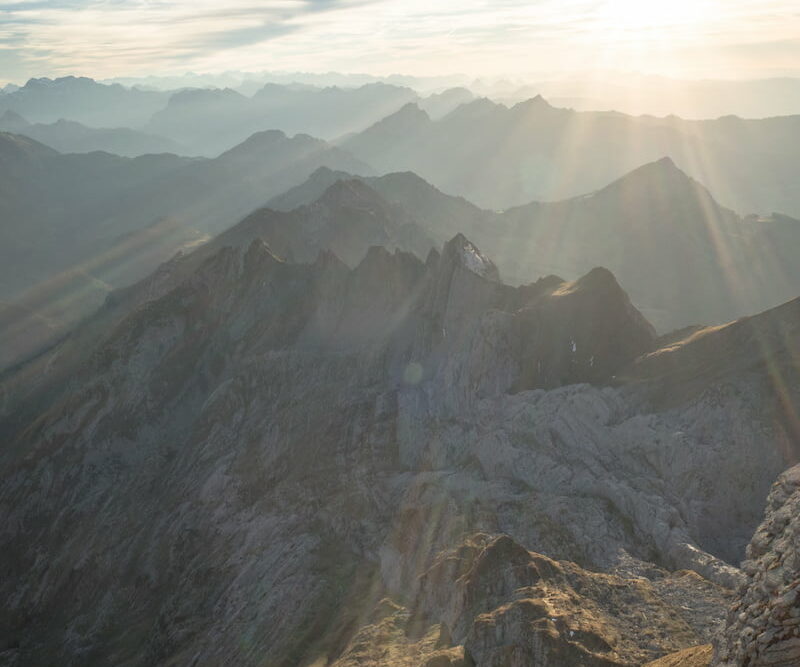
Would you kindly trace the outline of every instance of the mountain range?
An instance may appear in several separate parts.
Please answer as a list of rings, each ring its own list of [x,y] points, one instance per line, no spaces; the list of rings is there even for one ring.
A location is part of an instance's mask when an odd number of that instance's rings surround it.
[[[469,235],[494,258],[505,280],[515,284],[533,281],[544,275],[554,274],[574,279],[598,265],[608,266],[628,288],[634,302],[662,332],[698,323],[717,324],[782,303],[800,292],[800,278],[794,256],[800,245],[800,221],[776,214],[769,217],[742,217],[720,205],[704,186],[686,175],[667,157],[636,169],[598,191],[559,202],[536,202],[499,212],[481,209],[462,198],[447,195],[412,173],[396,173],[360,179],[387,200],[399,204],[424,225],[429,235],[440,244],[460,231]],[[323,167],[305,183],[269,200],[267,207],[284,211],[313,201],[335,182],[354,178]]]
[[[155,113],[166,105],[170,92],[150,90],[134,87],[130,88],[117,84],[105,85],[87,77],[66,76],[52,79],[46,77],[29,79],[23,86],[0,92],[0,114],[8,110],[12,111],[35,123],[53,123],[62,118],[94,127],[140,127]]]
[[[793,178],[793,166],[798,158],[798,142],[786,140],[800,134],[800,116],[747,120],[731,116],[713,120],[689,121],[674,117],[630,116],[615,112],[580,112],[552,107],[541,95],[510,107],[483,98],[460,106],[441,119],[432,119],[421,108],[411,103],[357,135],[346,139],[342,146],[381,172],[411,170],[448,193],[462,196],[485,208],[504,209],[534,200],[555,200],[590,192],[642,164],[668,156],[687,173],[706,185],[725,205],[744,213],[768,214],[773,210],[800,217],[800,202]]]
[[[85,150],[81,145],[134,155],[161,149],[209,157],[218,156],[257,132],[276,129],[291,135],[308,134],[335,142],[380,173],[411,170],[448,193],[460,195],[487,209],[505,209],[530,202],[558,200],[591,192],[643,164],[668,156],[686,173],[706,185],[724,205],[745,214],[769,215],[775,211],[800,218],[800,204],[793,178],[800,142],[792,140],[800,134],[800,115],[747,119],[730,115],[708,120],[688,120],[673,116],[634,116],[612,111],[581,111],[553,106],[538,94],[510,106],[480,97],[465,88],[453,88],[425,96],[407,87],[377,82],[351,88],[267,83],[248,96],[232,89],[188,89],[157,91],[102,84],[87,78],[65,77],[57,79],[32,79],[23,87],[0,93],[0,113],[10,111],[36,123],[28,135],[61,150]],[[63,124],[67,121],[82,123],[92,129]],[[123,128],[146,134],[120,134]]]
[[[769,484],[800,452],[797,346],[800,340],[800,300],[722,327],[691,329],[660,338],[607,269],[595,268],[573,282],[550,276],[518,288],[504,284],[493,261],[461,233],[425,257],[372,245],[352,268],[323,246],[289,246],[297,262],[275,254],[260,236],[284,226],[285,239],[300,225],[311,239],[314,206],[332,233],[342,229],[337,205],[360,211],[352,227],[377,236],[401,233],[390,221],[391,204],[369,212],[360,205],[371,189],[355,180],[332,185],[317,203],[265,221],[259,213],[111,299],[59,345],[0,379],[2,531],[3,655],[24,664],[329,664],[339,666],[386,664],[433,665],[633,665],[709,642],[743,576],[736,567],[760,518]]]
[[[192,89],[177,92],[171,96],[165,108],[154,114],[146,126],[149,132],[170,137],[203,155],[214,155],[245,140],[252,133],[268,129],[279,129],[289,134],[304,133],[330,140],[365,129],[378,120],[396,111],[408,103],[419,103],[435,117],[444,115],[461,104],[474,98],[466,89],[454,89],[423,98],[409,88],[379,83],[353,88],[328,87],[318,88],[310,86],[266,84],[249,97],[230,89]]]
[[[25,135],[63,152],[85,152],[99,150],[133,157],[149,153],[169,152],[216,157],[258,132],[276,129],[291,135],[308,134],[330,140],[362,130],[408,103],[418,103],[434,117],[440,117],[475,97],[466,88],[451,88],[424,97],[408,87],[376,82],[354,87],[267,83],[246,95],[229,88],[184,88],[162,91],[100,83],[87,77],[71,77],[31,79],[22,87],[0,91],[0,130]]]
[[[0,118],[0,131],[24,135],[63,153],[86,153],[96,151],[102,151],[122,156],[133,157],[148,154],[165,153],[186,154],[190,152],[178,143],[162,137],[127,128],[92,128],[77,122],[62,119],[50,124],[37,123],[32,124],[13,111],[6,111]]]
[[[53,336],[43,329],[41,336],[18,335],[42,320],[53,322],[53,330],[60,332],[95,309],[111,289],[139,279],[180,249],[201,242],[229,226],[270,197],[302,181],[322,165],[359,173],[371,173],[369,168],[340,149],[302,134],[291,138],[277,131],[258,134],[213,160],[185,158],[167,154],[125,158],[105,153],[61,154],[25,137],[0,133],[0,217],[7,222],[0,230],[2,257],[0,264],[0,298],[33,315],[37,322],[24,321],[2,332],[3,363],[13,362]]]
[[[791,667],[800,664],[800,198],[795,174],[800,154],[800,117],[690,119],[627,115],[569,96],[555,79],[531,90],[512,80],[463,83],[467,78],[228,72],[209,78],[192,73],[107,84],[83,77],[42,78],[0,88],[0,642],[0,667],[122,665],[288,667]],[[656,109],[671,95],[688,109],[789,109],[794,82],[679,82],[631,77],[619,88],[583,92]],[[325,11],[315,21],[356,14]],[[786,100],[758,99],[783,89]]]
[[[4,366],[33,353],[97,307],[111,290],[138,280],[177,251],[203,242],[263,203],[270,193],[288,189],[219,238],[264,238],[280,256],[308,262],[321,250],[332,250],[353,267],[373,244],[406,250],[420,257],[458,233],[465,232],[496,259],[501,275],[512,284],[527,283],[552,273],[571,280],[604,263],[630,288],[633,301],[662,332],[698,323],[717,324],[778,304],[798,294],[800,278],[794,257],[800,242],[800,222],[783,215],[742,217],[719,205],[708,191],[665,158],[640,168],[595,193],[555,203],[533,203],[501,212],[482,210],[464,199],[446,195],[411,172],[358,177],[349,172],[370,173],[371,168],[342,151],[310,137],[262,133],[214,160],[188,159],[165,155],[127,160],[107,155],[61,155],[8,135],[9,145],[25,146],[15,174],[43,187],[26,192],[22,184],[6,197],[13,215],[30,223],[8,239],[4,278],[6,304],[3,321],[16,322],[4,328]],[[66,194],[54,186],[82,160],[93,166],[78,174],[103,173],[106,200],[88,195],[97,179],[74,180]],[[134,180],[137,171],[158,176]],[[349,186],[327,192],[343,181]],[[24,285],[33,283],[36,287],[20,292]]]

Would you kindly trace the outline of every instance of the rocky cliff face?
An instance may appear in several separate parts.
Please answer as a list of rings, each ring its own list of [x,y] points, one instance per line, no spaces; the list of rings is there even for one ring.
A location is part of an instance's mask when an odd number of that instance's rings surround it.
[[[800,466],[794,466],[779,477],[770,491],[764,518],[748,546],[742,568],[747,577],[734,603],[729,609],[724,628],[719,636],[712,665],[730,667],[741,665],[785,667],[800,664],[800,539]]]
[[[751,400],[762,382],[753,366],[700,388],[688,402],[657,403],[659,375],[645,364],[646,353],[670,355],[609,273],[599,269],[572,283],[551,277],[518,289],[500,283],[493,263],[461,235],[423,261],[406,252],[371,248],[354,269],[324,250],[309,264],[288,263],[261,241],[220,248],[132,305],[127,315],[94,321],[34,367],[3,379],[0,506],[6,519],[0,528],[3,659],[9,664],[188,664],[305,665],[450,664],[634,664],[707,640],[740,573],[734,566],[763,502],[764,480],[785,466],[782,416]],[[79,370],[64,357],[82,340],[93,341]]]

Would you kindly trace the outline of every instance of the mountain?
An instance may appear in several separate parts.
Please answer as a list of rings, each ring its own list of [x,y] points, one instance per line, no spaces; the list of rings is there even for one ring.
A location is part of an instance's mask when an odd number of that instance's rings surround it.
[[[536,266],[539,271],[575,275],[603,260],[631,289],[632,298],[664,330],[701,322],[719,323],[773,306],[794,296],[800,289],[800,273],[776,241],[779,236],[793,248],[800,245],[800,221],[769,219],[744,219],[718,204],[707,190],[676,167],[668,157],[636,169],[619,180],[590,195],[556,203],[536,203],[504,212],[494,233],[496,241],[489,249],[504,260],[508,276],[525,277],[527,266]]]
[[[456,87],[447,89],[441,92],[432,94],[419,100],[418,104],[430,117],[436,119],[444,116],[459,106],[472,101],[475,97],[473,93],[468,89],[463,87]]]
[[[31,124],[21,116],[13,111],[7,110],[0,117],[0,129],[5,132],[16,133],[30,126]]]
[[[734,589],[745,577],[736,567],[758,521],[769,484],[800,452],[793,407],[800,404],[795,353],[800,329],[800,300],[721,328],[694,330],[659,339],[609,271],[598,267],[573,282],[551,276],[519,288],[500,283],[496,265],[472,242],[460,234],[426,257],[374,247],[352,268],[326,249],[307,262],[288,261],[246,234],[310,223],[301,209],[293,213],[261,212],[239,227],[243,235],[196,249],[198,260],[180,276],[165,265],[142,284],[137,300],[113,299],[52,350],[0,377],[0,503],[7,515],[0,536],[3,645],[19,664],[65,663],[332,664],[424,664],[541,665],[633,665],[710,641]],[[348,181],[327,189],[319,206],[373,206],[355,224],[394,210],[368,190]]]
[[[134,159],[124,158],[105,153],[79,154],[62,154],[23,136],[0,133],[0,169],[4,186],[0,196],[0,205],[5,223],[1,231],[3,253],[0,272],[0,297],[6,298],[60,270],[89,257],[102,243],[102,237],[110,232],[103,222],[110,211],[115,209],[123,192],[129,189],[143,188],[167,178],[192,161],[172,155],[146,156]],[[143,227],[153,220],[143,220]]]
[[[111,289],[137,281],[180,249],[194,246],[241,219],[270,197],[302,181],[323,164],[357,173],[370,173],[370,168],[337,148],[307,136],[288,137],[279,131],[259,134],[213,160],[183,158],[172,155],[151,155],[130,159],[104,153],[60,154],[27,138],[0,133],[0,171],[5,188],[0,191],[0,212],[7,223],[0,231],[0,298],[53,323],[60,333],[98,307]],[[0,334],[7,358],[18,359],[33,352],[32,340],[5,329]],[[24,331],[31,323],[21,322],[13,330]]]
[[[52,123],[64,118],[95,127],[139,127],[144,125],[150,117],[166,104],[170,94],[166,92],[124,87],[118,84],[105,85],[87,77],[66,76],[54,79],[44,78],[32,78],[25,85],[10,92],[0,93],[0,113],[10,110],[33,122],[42,123]]]
[[[249,98],[231,89],[193,89],[180,91],[173,94],[164,108],[153,115],[147,126],[148,131],[168,137],[203,155],[215,155],[243,141],[253,133],[270,129],[279,129],[289,134],[302,133],[329,139],[362,130],[377,120],[395,111],[407,102],[418,99],[417,93],[408,88],[379,83],[368,84],[357,88],[290,86],[268,83]],[[459,92],[432,103],[442,108],[453,104],[452,99],[464,97]]]
[[[800,115],[752,120],[733,117],[696,121],[674,117],[630,116],[615,112],[584,112],[555,108],[539,96],[509,107],[481,98],[463,105],[436,121],[412,103],[357,135],[344,140],[344,147],[382,172],[412,170],[441,189],[465,197],[485,208],[503,209],[535,200],[554,200],[590,192],[640,165],[668,155],[687,173],[709,187],[722,202],[738,211],[762,213],[778,210],[800,218],[800,202],[792,181],[792,166],[798,160],[798,142],[786,140],[800,135]]]
[[[438,243],[462,231],[494,257],[503,276],[511,283],[524,283],[552,273],[573,279],[601,264],[609,267],[629,289],[633,301],[662,332],[700,322],[718,324],[780,304],[800,292],[800,273],[794,258],[800,247],[800,221],[777,214],[767,217],[749,216],[744,218],[719,205],[704,186],[686,175],[667,157],[640,167],[596,192],[558,202],[535,202],[499,213],[481,209],[462,198],[446,195],[413,173],[396,173],[363,179],[386,199],[401,204]],[[346,176],[323,168],[303,184],[267,202],[269,207],[284,210],[315,199],[329,185]]]
[[[13,111],[6,111],[0,118],[0,131],[22,134],[64,153],[84,153],[96,151],[103,151],[123,156],[133,157],[150,153],[168,153],[185,154],[187,150],[175,142],[165,138],[126,128],[92,128],[73,121],[61,119],[52,124],[30,123]]]
[[[418,222],[399,206],[390,204],[371,188],[357,179],[335,182],[311,205],[297,208],[285,215],[266,209],[258,210],[210,243],[209,248],[215,248],[224,245],[242,245],[258,238],[265,239],[273,251],[294,261],[310,262],[322,251],[331,251],[351,266],[358,264],[371,246],[381,246],[390,251],[400,249],[424,257],[435,244]]]
[[[256,240],[263,240],[278,258],[310,263],[322,254],[334,254],[350,266],[357,266],[370,252],[398,250],[424,257],[436,244],[419,224],[399,205],[389,203],[360,179],[336,180],[310,204],[299,206],[288,212],[264,208],[258,209],[233,226],[191,252],[178,254],[160,266],[157,271],[134,284],[109,294],[106,310],[126,312],[131,308],[164,294],[192,274],[207,260],[226,246],[244,251]],[[339,173],[324,167],[314,173]]]

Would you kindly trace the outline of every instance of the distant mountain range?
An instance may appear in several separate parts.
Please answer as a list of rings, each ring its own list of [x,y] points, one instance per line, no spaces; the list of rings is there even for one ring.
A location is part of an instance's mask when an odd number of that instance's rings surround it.
[[[425,97],[406,87],[378,82],[350,88],[268,83],[248,96],[231,89],[188,89],[160,92],[97,83],[91,79],[66,77],[57,80],[33,79],[19,89],[0,93],[0,114],[10,111],[38,125],[23,131],[15,115],[6,129],[26,134],[62,151],[97,149],[129,155],[167,151],[216,157],[256,132],[277,129],[291,135],[302,133],[333,141],[379,172],[413,171],[446,192],[462,196],[487,209],[505,209],[530,202],[558,200],[596,190],[640,165],[668,155],[688,174],[706,185],[721,203],[744,214],[768,215],[774,211],[800,218],[800,200],[793,176],[800,154],[800,115],[749,120],[730,115],[712,120],[686,120],[676,117],[631,116],[612,111],[580,111],[552,106],[538,94],[509,107],[474,95],[467,88],[454,88]],[[151,136],[97,129],[128,127]],[[61,119],[81,123],[95,129],[66,125]]]
[[[396,111],[406,103],[417,102],[437,118],[474,97],[466,89],[455,89],[424,99],[408,88],[377,83],[354,88],[266,85],[249,97],[230,89],[220,90],[197,89],[178,92],[171,96],[166,107],[154,115],[146,127],[148,131],[169,137],[204,155],[214,155],[242,141],[253,132],[275,128],[290,134],[305,133],[331,140],[364,129],[376,121]]]
[[[374,83],[353,87],[265,84],[248,96],[229,88],[193,88],[168,91],[158,91],[103,84],[84,77],[64,77],[56,79],[31,79],[22,87],[0,92],[0,130],[24,134],[63,152],[85,152],[99,150],[133,156],[149,153],[167,152],[214,157],[261,131],[277,129],[291,135],[301,133],[331,139],[362,130],[410,102],[418,103],[436,119],[475,97],[465,88],[453,88],[425,97],[407,87],[381,83]]]
[[[557,200],[595,190],[644,163],[669,155],[685,172],[705,184],[722,203],[744,213],[768,214],[773,210],[800,217],[800,196],[794,182],[794,167],[800,158],[800,142],[787,139],[800,137],[800,115],[756,120],[728,117],[705,121],[688,121],[675,117],[635,117],[613,112],[578,112],[554,107],[538,96],[509,108],[484,98],[462,105],[438,121],[411,103],[341,145],[382,172],[411,170],[448,193],[464,196],[483,208],[504,209],[534,200]]]
[[[170,153],[186,155],[192,153],[189,149],[172,140],[128,128],[92,128],[77,122],[60,119],[54,123],[46,124],[41,123],[31,124],[18,114],[12,111],[7,111],[0,116],[0,131],[24,135],[63,153],[86,153],[96,151],[102,151],[122,156],[133,157],[148,154]]]
[[[86,77],[65,76],[57,79],[43,78],[30,79],[24,86],[0,93],[0,114],[8,110],[14,111],[30,121],[37,123],[53,123],[62,118],[95,127],[126,127],[137,128],[143,126],[151,116],[165,106],[170,96],[169,92],[130,88],[118,84],[106,85]]]

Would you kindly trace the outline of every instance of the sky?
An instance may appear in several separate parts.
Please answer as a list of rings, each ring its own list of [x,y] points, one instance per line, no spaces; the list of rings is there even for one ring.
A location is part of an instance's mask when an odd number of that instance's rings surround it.
[[[679,78],[745,79],[800,75],[800,2],[796,0],[485,0],[189,0],[0,0],[0,82],[22,83],[33,76],[83,75],[97,78],[173,75],[185,72],[261,71],[358,72],[381,76],[397,72],[416,76],[465,74],[478,77],[554,77],[624,69]]]

